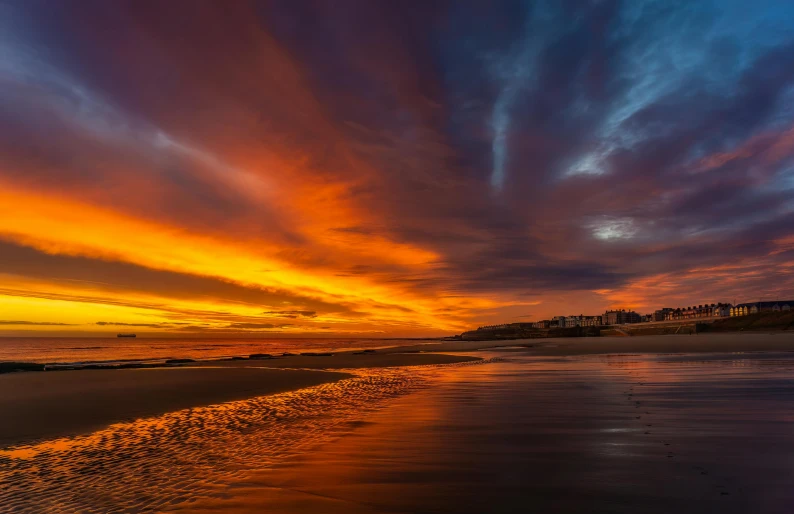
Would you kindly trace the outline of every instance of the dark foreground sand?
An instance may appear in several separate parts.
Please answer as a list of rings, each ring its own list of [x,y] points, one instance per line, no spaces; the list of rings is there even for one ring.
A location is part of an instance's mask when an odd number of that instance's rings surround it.
[[[472,357],[422,354],[355,355],[349,353],[325,357],[294,356],[282,359],[204,362],[179,367],[142,369],[88,370],[12,373],[0,375],[0,448],[38,440],[89,433],[111,424],[193,407],[197,407],[299,389],[346,378],[349,374],[318,370],[330,369],[401,366],[458,362],[477,359]],[[296,369],[273,369],[269,368],[300,368]]]
[[[158,368],[123,370],[87,370],[56,372],[22,373],[0,375],[0,410],[3,420],[0,424],[0,447],[43,438],[52,438],[89,432],[110,424],[182,409],[241,399],[308,387],[349,377],[345,373],[288,370],[202,368]]]

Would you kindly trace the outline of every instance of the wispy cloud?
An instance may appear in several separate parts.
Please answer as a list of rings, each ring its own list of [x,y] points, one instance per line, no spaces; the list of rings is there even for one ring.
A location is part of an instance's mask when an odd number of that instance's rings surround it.
[[[0,284],[0,310],[8,320],[54,319],[88,332],[127,326],[154,332],[387,333],[391,335],[438,335],[501,319],[596,311],[619,303],[647,306],[772,289],[794,295],[792,240],[794,223],[794,35],[794,9],[785,2],[762,0],[749,11],[742,2],[579,2],[564,9],[555,2],[426,4],[406,18],[397,2],[347,6],[270,2],[255,9],[243,2],[186,11],[174,3],[49,3],[17,2],[4,5],[0,28]]]

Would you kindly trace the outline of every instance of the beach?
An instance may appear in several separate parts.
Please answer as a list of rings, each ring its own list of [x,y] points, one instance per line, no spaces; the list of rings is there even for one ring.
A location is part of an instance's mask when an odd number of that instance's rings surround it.
[[[736,333],[707,333],[695,335],[659,335],[624,337],[581,337],[473,341],[448,340],[435,343],[402,346],[383,351],[403,352],[408,351],[464,352],[503,347],[531,348],[534,355],[574,355],[616,353],[683,353],[794,351],[794,333],[790,332],[776,331],[774,332]]]
[[[794,437],[790,432],[790,402],[794,395],[794,336],[780,333],[469,342],[450,341],[326,355],[193,362],[158,368],[13,373],[0,376],[0,406],[5,414],[0,432],[0,512],[72,511],[77,512],[158,511],[211,512],[511,512],[515,509],[566,512],[787,512],[794,499]]]
[[[349,376],[343,373],[289,370],[205,368],[184,368],[125,369],[115,370],[82,370],[55,372],[19,373],[0,375],[0,412],[6,413],[0,427],[0,445],[13,445],[36,440],[78,435],[103,428],[113,423],[153,416],[177,410],[226,402],[313,386]]]
[[[350,435],[252,474],[228,497],[210,497],[173,509],[182,512],[285,512],[364,513],[401,512],[472,513],[548,512],[593,513],[787,513],[792,505],[794,438],[790,431],[790,403],[794,390],[790,375],[794,359],[780,354],[762,357],[714,358],[704,354],[558,357],[534,357],[525,351],[511,351],[508,358],[494,364],[466,367],[465,374],[443,371],[435,386],[394,401],[388,409],[367,417],[367,422]]]
[[[294,356],[285,358],[194,362],[172,367],[132,369],[84,369],[42,372],[9,373],[0,375],[0,409],[6,420],[0,424],[0,445],[10,446],[40,439],[78,435],[102,428],[113,423],[157,415],[182,409],[209,405],[299,389],[347,378],[352,375],[323,370],[437,364],[477,360],[473,357],[432,354],[353,354],[348,352],[331,356]]]

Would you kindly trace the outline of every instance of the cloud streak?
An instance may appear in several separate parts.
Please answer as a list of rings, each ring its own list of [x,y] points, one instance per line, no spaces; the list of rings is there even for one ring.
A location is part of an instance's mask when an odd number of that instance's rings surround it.
[[[616,304],[645,309],[678,302],[701,303],[741,294],[794,294],[790,274],[794,217],[794,9],[780,2],[762,1],[749,12],[742,1],[659,2],[655,1],[436,3],[407,11],[389,3],[338,6],[280,1],[226,5],[141,2],[88,1],[75,5],[33,1],[4,3],[0,41],[0,311],[10,320],[58,319],[97,332],[117,325],[172,332],[275,331],[292,334],[442,335],[485,323],[576,312],[594,313]]]

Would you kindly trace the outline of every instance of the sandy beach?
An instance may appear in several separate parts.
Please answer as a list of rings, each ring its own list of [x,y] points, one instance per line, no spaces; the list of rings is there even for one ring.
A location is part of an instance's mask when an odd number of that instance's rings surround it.
[[[206,361],[165,368],[82,370],[12,373],[0,375],[0,407],[4,420],[0,425],[0,446],[8,446],[42,439],[84,434],[111,424],[193,407],[198,407],[299,389],[346,378],[349,374],[321,370],[439,364],[477,360],[473,357],[430,354],[372,354],[354,355],[348,352],[328,357],[299,356],[262,360]]]
[[[478,360],[476,352],[497,349],[504,352],[525,351],[538,356],[567,356],[600,354],[671,353],[794,352],[794,334],[706,334],[695,336],[661,336],[582,338],[500,341],[453,341],[389,348],[367,353],[341,352],[328,356],[308,356],[298,355],[257,360],[202,361],[166,368],[15,373],[0,375],[0,410],[10,422],[0,424],[0,445],[7,446],[39,439],[81,434],[115,423],[191,407],[197,407],[298,389],[345,378],[347,374],[327,371],[445,364]]]
[[[206,368],[167,368],[116,370],[77,370],[73,371],[20,373],[0,375],[0,407],[4,420],[0,425],[0,447],[37,440],[87,433],[113,423],[162,414],[181,409],[237,400],[307,387],[344,378],[350,375],[332,372],[286,370]]]
[[[794,351],[794,332],[744,333],[707,333],[696,335],[661,335],[626,337],[554,338],[481,341],[444,341],[437,343],[408,346],[383,350],[387,352],[426,351],[439,352],[469,352],[486,349],[516,347],[532,349],[532,353],[539,355],[572,355],[622,353],[690,353]]]
[[[212,496],[173,508],[181,513],[248,512],[400,513],[409,512],[462,513],[503,513],[522,512],[700,514],[705,512],[784,514],[791,511],[794,443],[786,409],[794,389],[789,376],[794,360],[781,354],[740,355],[726,361],[721,354],[646,355],[595,355],[537,357],[527,350],[504,352],[505,360],[460,371],[440,369],[436,385],[395,401],[387,409],[367,417],[365,423],[345,437],[256,472],[235,486],[233,494]]]
[[[516,506],[543,511],[648,513],[753,512],[784,514],[794,497],[790,492],[794,446],[788,419],[794,352],[793,335],[780,333],[470,342],[454,341],[335,355],[195,362],[166,368],[29,372],[0,375],[0,480],[8,485],[0,491],[0,512],[39,512],[57,505],[81,512],[147,511],[224,512],[278,511],[283,512],[515,512]]]

